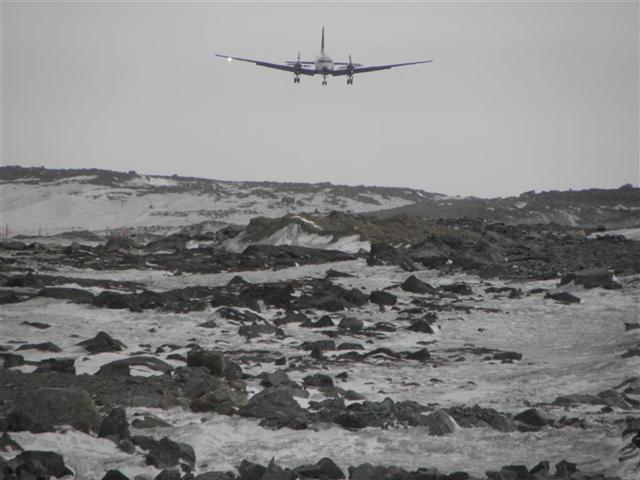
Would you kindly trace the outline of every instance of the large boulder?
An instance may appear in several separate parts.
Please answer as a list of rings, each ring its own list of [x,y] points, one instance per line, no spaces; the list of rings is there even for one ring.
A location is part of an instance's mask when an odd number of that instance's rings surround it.
[[[490,427],[502,432],[510,432],[516,429],[514,420],[509,416],[489,408],[484,408],[477,405],[471,407],[453,407],[448,409],[449,414],[455,420],[457,424],[464,428],[473,427]]]
[[[302,408],[294,398],[290,390],[286,388],[267,388],[250,398],[247,404],[239,409],[239,414],[246,417],[262,418],[260,425],[272,428],[278,428],[287,427],[293,429],[306,429],[309,422],[307,411]]]
[[[349,467],[349,480],[389,480],[399,478],[407,478],[408,472],[400,467],[392,466],[376,466],[366,463],[355,467]]]
[[[191,402],[190,407],[193,411],[199,412],[212,411],[221,414],[230,415],[234,413],[236,407],[246,404],[246,394],[244,391],[225,384],[221,384],[216,388],[202,395]]]
[[[177,465],[183,463],[193,468],[196,459],[194,449],[190,445],[173,441],[166,437],[158,441],[151,439],[147,439],[143,442],[138,442],[139,446],[144,449],[149,451],[145,461],[147,465],[151,465],[159,469],[166,469]]]
[[[101,419],[96,407],[89,393],[81,389],[47,387],[23,392],[17,398],[14,409],[6,420],[10,431],[28,430],[35,433],[47,431],[53,431],[55,426],[69,425],[86,433],[90,431],[97,431]]]
[[[425,422],[429,429],[429,435],[440,436],[455,432],[455,430],[459,427],[446,410],[441,409],[427,416]]]
[[[436,290],[430,285],[423,281],[419,279],[414,275],[411,275],[402,283],[401,288],[406,291],[419,294],[432,293]]]
[[[74,358],[48,358],[50,359],[45,359],[38,362],[37,367],[34,373],[47,373],[52,372],[70,374],[75,375],[76,372],[74,364],[75,360]]]
[[[164,374],[172,372],[172,366],[156,357],[139,355],[113,361],[101,366],[96,374],[104,375],[105,374],[124,374],[131,367],[143,367],[160,372]]]
[[[100,330],[96,336],[90,339],[80,342],[79,345],[84,347],[88,352],[93,353],[112,352],[121,351],[127,348],[124,343],[111,337],[108,333]]]
[[[195,349],[187,352],[187,366],[192,367],[205,367],[211,375],[218,376],[224,376],[226,364],[224,355],[220,352],[208,350]]]
[[[345,317],[340,320],[338,327],[340,329],[355,331],[361,330],[364,326],[363,320],[358,318],[352,317]]]
[[[126,412],[124,408],[114,408],[109,415],[102,420],[98,433],[98,437],[108,438],[117,443],[121,440],[130,438],[130,434],[129,427],[126,416]]]
[[[564,304],[580,303],[582,299],[568,292],[564,291],[559,292],[547,292],[544,298],[547,299],[551,299]]]
[[[382,291],[372,291],[370,295],[370,302],[380,305],[392,306],[396,304],[397,300],[396,296],[388,292]]]
[[[334,461],[326,457],[319,460],[315,465],[303,465],[294,469],[294,471],[303,478],[308,479],[341,480],[345,478],[343,471],[336,465]]]
[[[52,477],[59,478],[74,474],[65,466],[63,457],[57,453],[49,451],[28,451],[21,453],[11,460],[7,462],[6,467],[9,470],[7,478],[26,479],[48,479]],[[0,469],[0,475],[5,473]]]

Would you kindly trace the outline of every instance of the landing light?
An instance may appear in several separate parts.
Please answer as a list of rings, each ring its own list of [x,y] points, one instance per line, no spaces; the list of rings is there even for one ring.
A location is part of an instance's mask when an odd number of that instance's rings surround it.
[[[232,60],[231,56],[230,58],[229,56],[227,59],[228,62],[231,62]]]

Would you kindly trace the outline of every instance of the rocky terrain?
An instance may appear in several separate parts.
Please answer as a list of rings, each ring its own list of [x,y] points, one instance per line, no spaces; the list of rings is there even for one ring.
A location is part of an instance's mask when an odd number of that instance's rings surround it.
[[[0,478],[179,479],[526,480],[631,480],[640,477],[640,243],[638,239],[638,189],[528,194],[528,204],[551,213],[544,219],[531,214],[514,199],[485,200],[483,209],[424,214],[425,203],[476,202],[410,190],[322,185],[249,184],[99,171],[63,171],[3,167],[3,216],[22,233],[2,239],[0,275]],[[59,222],[52,236],[28,226],[49,216]],[[137,210],[145,198],[164,209],[166,215],[144,215]],[[99,224],[102,207],[114,231]],[[562,209],[573,212],[570,221],[558,221]],[[388,214],[403,204],[402,214]]]

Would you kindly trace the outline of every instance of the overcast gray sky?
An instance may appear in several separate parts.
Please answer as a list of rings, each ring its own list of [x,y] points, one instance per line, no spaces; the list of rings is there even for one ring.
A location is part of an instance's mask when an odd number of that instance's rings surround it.
[[[485,196],[504,196],[533,190],[616,187],[629,182],[639,184],[639,2],[495,3],[273,3],[265,4],[197,3],[58,3],[2,4],[2,164],[59,168],[98,168],[240,180],[302,181],[415,187],[442,193]],[[294,60],[299,51],[304,59],[313,59],[319,51],[321,26],[326,26],[326,50],[335,60],[344,61],[350,52],[355,62],[371,65],[433,58],[435,63],[355,76],[354,86],[347,86],[344,77],[332,78],[324,88],[319,77],[305,77],[295,86],[291,74],[213,57],[215,52],[274,61]]]

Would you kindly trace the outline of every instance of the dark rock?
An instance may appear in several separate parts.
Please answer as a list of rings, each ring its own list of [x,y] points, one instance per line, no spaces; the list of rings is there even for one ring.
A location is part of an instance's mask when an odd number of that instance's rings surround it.
[[[472,295],[472,290],[470,286],[464,283],[455,283],[448,285],[443,285],[439,287],[442,291],[459,295]]]
[[[353,277],[355,276],[347,273],[338,271],[333,269],[329,269],[325,274],[327,278],[348,278]]]
[[[382,291],[372,291],[370,295],[370,302],[380,305],[392,306],[396,304],[397,300],[396,296],[388,292]]]
[[[94,338],[83,341],[78,344],[82,346],[91,353],[113,352],[117,351],[121,351],[127,348],[125,344],[113,338],[104,331],[100,331]]]
[[[131,294],[125,294],[109,291],[102,291],[93,301],[93,303],[96,307],[114,309],[130,309],[134,304],[135,296]]]
[[[435,333],[429,321],[424,319],[419,319],[406,329],[416,332],[431,334]]]
[[[547,299],[552,299],[561,303],[567,304],[576,303],[580,303],[581,299],[578,297],[571,294],[567,292],[558,292],[554,293],[550,292],[547,292],[544,298]]]
[[[614,390],[608,390],[598,393],[597,395],[583,394],[575,394],[557,397],[553,402],[554,404],[559,405],[585,404],[598,405],[602,405],[629,410],[635,408],[640,407],[640,401],[631,398]]]
[[[347,330],[356,331],[363,329],[364,324],[363,320],[357,318],[349,317],[345,317],[338,323],[338,328]]]
[[[266,470],[260,480],[295,480],[298,476],[290,470],[281,468],[275,462],[273,458],[267,467]]]
[[[302,344],[302,348],[306,350],[332,351],[336,350],[336,346],[334,340],[317,340],[319,341],[306,342]]]
[[[542,461],[536,465],[531,469],[529,473],[532,475],[536,475],[537,474],[543,477],[544,478],[548,476],[550,476],[550,465],[548,461]]]
[[[298,430],[307,428],[309,421],[306,410],[301,407],[293,397],[289,389],[279,388],[266,388],[249,399],[247,405],[241,407],[238,413],[242,416],[258,418],[262,419],[260,425],[270,428],[280,428],[285,427]]]
[[[8,467],[16,474],[16,478],[23,479],[47,479],[51,477],[60,478],[74,473],[65,466],[63,457],[56,453],[48,451],[27,451],[20,454],[13,459],[7,462]]]
[[[101,366],[96,374],[104,375],[105,374],[122,374],[127,370],[121,367],[141,366],[164,373],[170,373],[173,369],[169,364],[156,357],[139,355],[113,361]]]
[[[419,294],[432,293],[436,291],[432,286],[423,281],[419,279],[414,275],[411,275],[402,283],[401,288],[406,291]]]
[[[285,370],[277,370],[272,373],[263,373],[258,376],[262,378],[260,385],[264,387],[277,387],[277,386],[290,384],[292,382],[289,377]]]
[[[95,374],[96,375],[109,375],[130,376],[130,366],[126,363],[115,361],[101,366]]]
[[[181,480],[182,475],[181,474],[180,470],[176,469],[164,469],[153,479],[156,480]]]
[[[112,469],[112,470],[107,471],[101,480],[129,480],[129,477],[128,477],[123,474],[118,470],[116,470]]]
[[[84,304],[92,304],[95,298],[93,294],[86,290],[75,288],[49,287],[44,287],[38,294],[38,295],[50,298],[65,300],[69,300],[73,303]]]
[[[242,311],[232,307],[221,307],[216,310],[216,314],[226,319],[231,320],[242,322],[248,322],[252,323],[257,322],[263,322],[265,321],[263,317],[255,313],[250,310],[246,310]]]
[[[38,363],[37,367],[34,373],[45,373],[52,372],[68,374],[75,375],[76,372],[74,364],[75,360],[72,358],[51,358],[42,360]]]
[[[294,470],[298,475],[304,479],[340,480],[345,479],[345,476],[341,469],[329,458],[323,458],[314,465],[305,465],[295,468]]]
[[[46,329],[51,328],[49,324],[43,322],[39,322],[23,321],[22,324],[25,325],[31,326],[38,329]]]
[[[250,462],[246,460],[243,460],[238,468],[239,475],[238,480],[261,480],[266,470],[267,469],[263,466]]]
[[[348,468],[349,474],[349,480],[387,480],[404,479],[408,474],[407,470],[394,466],[376,466],[366,463],[355,467],[352,466]]]
[[[472,407],[453,407],[448,409],[448,412],[459,425],[464,428],[487,426],[502,432],[510,432],[515,430],[515,423],[511,417],[489,408],[482,408],[477,405]]]
[[[317,373],[312,375],[306,376],[303,379],[303,383],[307,386],[322,388],[333,387],[334,385],[333,380],[330,376],[323,374]]]
[[[530,408],[519,413],[513,418],[518,421],[519,421],[531,426],[539,428],[543,427],[548,424],[548,420],[544,417],[538,409],[534,408]]]
[[[314,323],[310,319],[300,324],[301,327],[310,328],[330,328],[336,326],[330,316],[324,314],[318,321]]]
[[[345,342],[338,345],[337,350],[364,350],[365,348],[361,345],[362,344]]]
[[[24,365],[25,363],[24,357],[21,355],[12,353],[4,352],[0,352],[0,360],[2,363],[2,368],[10,368],[18,366]]]
[[[352,288],[344,294],[345,299],[353,305],[356,306],[363,306],[369,301],[369,297],[365,293],[360,290],[356,288]]]
[[[5,432],[0,437],[0,451],[6,452],[9,450],[19,451],[21,452],[25,450],[16,442],[15,442],[7,432]]]
[[[171,427],[171,424],[159,418],[149,414],[145,414],[142,418],[136,418],[131,422],[131,427],[138,429],[145,429],[160,428]]]
[[[227,472],[216,471],[212,472],[208,472],[197,475],[194,480],[236,480],[236,475],[232,472]]]
[[[208,320],[198,325],[199,327],[206,328],[215,328],[218,326],[216,322],[213,320]]]
[[[635,330],[636,329],[640,329],[640,322],[633,322],[629,323],[625,322],[624,324],[625,326],[625,331]]]
[[[35,433],[39,433],[43,431],[53,431],[53,427],[59,425],[69,425],[86,433],[91,430],[96,431],[100,422],[100,416],[90,395],[84,390],[80,389],[47,387],[21,393],[18,397],[11,415],[14,421],[19,420],[17,425],[10,425],[9,430],[15,431],[27,429]],[[30,429],[35,427],[36,431]],[[25,426],[30,428],[20,428]]]
[[[160,469],[170,468],[177,465],[182,462],[191,467],[195,466],[195,452],[191,446],[183,443],[175,442],[166,437],[158,441],[152,440],[147,444],[148,448],[144,448],[149,451],[145,461],[146,463]]]
[[[522,360],[523,356],[522,354],[517,352],[512,352],[505,351],[501,352],[498,352],[493,355],[493,360],[499,360],[503,363],[511,363],[514,361],[518,361]]]
[[[235,412],[235,407],[246,403],[246,398],[240,393],[233,390],[228,385],[221,385],[216,389],[208,392],[191,402],[190,407],[193,411],[199,412],[212,411],[220,414],[231,415]]]
[[[103,419],[98,432],[98,437],[105,437],[110,439],[117,443],[118,441],[130,438],[129,426],[127,421],[125,409],[123,408],[114,408],[107,417]]]
[[[376,322],[370,329],[374,331],[391,332],[389,333],[396,332],[397,328],[392,324],[388,322]]]
[[[31,344],[25,344],[16,349],[17,351],[28,350],[36,350],[55,353],[59,353],[63,350],[52,342],[43,342],[45,343]]]
[[[429,351],[425,348],[420,349],[414,352],[410,352],[405,355],[405,358],[411,360],[415,360],[423,362],[426,361],[431,358]]]
[[[284,316],[274,318],[272,322],[276,325],[282,325],[290,323],[303,323],[311,321],[308,316],[301,312],[291,310],[287,310]]]
[[[225,371],[226,362],[223,354],[219,352],[206,350],[190,350],[187,355],[187,366],[192,367],[204,367],[208,370],[210,374],[217,376],[223,376]]]
[[[572,463],[565,460],[561,460],[556,466],[556,470],[555,477],[563,479],[568,479],[571,475],[577,471],[577,467],[575,463]]]
[[[284,335],[281,329],[271,325],[263,324],[253,324],[251,325],[243,325],[239,327],[238,332],[239,335],[249,338],[256,338],[265,335],[280,334]]]
[[[454,432],[457,427],[456,423],[446,410],[441,409],[426,416],[425,422],[429,429],[429,435],[442,436]]]

